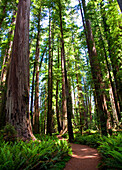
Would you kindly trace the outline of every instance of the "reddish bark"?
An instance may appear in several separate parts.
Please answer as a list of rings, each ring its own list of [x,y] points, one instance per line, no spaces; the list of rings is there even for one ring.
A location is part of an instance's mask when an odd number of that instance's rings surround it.
[[[60,134],[61,128],[59,115],[59,104],[58,99],[59,85],[59,79],[57,79],[56,88],[56,111],[57,121],[58,127],[58,131]],[[59,68],[59,47],[58,49],[58,70]]]
[[[64,69],[63,73],[65,78],[65,93],[66,97],[67,111],[68,128],[69,140],[70,142],[74,139],[72,125],[71,116],[72,118],[72,111],[71,100],[69,91],[69,87],[67,75],[66,64],[65,58],[64,43],[63,31],[62,20],[62,8],[60,0],[59,1],[59,11],[60,23],[61,39],[61,45],[62,45],[61,49],[62,61],[62,65]]]
[[[86,39],[88,50],[90,63],[91,67],[91,71],[94,83],[95,91],[95,93],[93,93],[97,96],[95,96],[97,109],[98,113],[100,119],[101,131],[103,135],[107,135],[107,127],[106,123],[107,119],[107,114],[108,110],[107,109],[105,96],[104,91],[105,88],[103,83],[101,70],[99,61],[98,60],[97,53],[93,36],[90,21],[87,19],[86,18],[86,11],[85,0],[82,0],[82,2],[84,13],[85,19],[84,19],[80,0],[79,1],[79,2],[83,23]],[[86,23],[85,25],[85,21],[86,20]]]
[[[39,107],[39,54],[40,48],[39,48],[40,32],[40,22],[41,8],[40,9],[38,17],[38,29],[37,27],[38,31],[37,38],[36,46],[36,50],[35,63],[36,81],[35,79],[35,97],[34,106],[33,121],[33,132],[35,133],[39,133],[40,130],[39,129],[40,125],[39,120],[39,112],[40,114]]]
[[[79,76],[77,72],[78,70],[77,65],[75,62],[76,72],[76,78],[77,82],[78,96],[79,102],[78,103],[79,107],[80,121],[80,130],[82,135],[83,135],[83,131],[84,121],[85,107],[83,96],[82,89],[82,87],[79,82]]]
[[[0,88],[0,102],[1,100],[0,105],[0,127],[4,126],[6,121],[5,109],[6,107],[6,99],[7,83],[8,75],[9,67],[10,59],[12,44],[13,43],[11,39],[12,35],[14,31],[12,28],[8,34],[8,45],[7,45],[8,47],[5,52],[5,55],[3,61],[3,65],[1,73]],[[11,25],[13,25],[15,21],[15,18],[16,10],[13,14],[12,21]]]
[[[49,61],[48,76],[48,105],[47,120],[47,134],[48,134],[52,135],[52,63],[51,48],[51,9],[49,9]]]
[[[30,6],[30,0],[21,1],[21,0],[19,2],[17,16],[15,31],[13,44],[12,53],[11,57],[9,74],[8,81],[7,97],[6,108],[6,114],[7,122],[14,126],[17,131],[19,137],[27,139],[34,138],[32,131],[31,122],[30,123],[29,104],[29,26]]]

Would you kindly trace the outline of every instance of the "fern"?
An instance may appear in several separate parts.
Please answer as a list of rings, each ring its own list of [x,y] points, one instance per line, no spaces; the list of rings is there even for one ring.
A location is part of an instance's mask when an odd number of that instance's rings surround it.
[[[57,139],[53,137],[46,138],[46,141],[44,137],[43,136],[43,140],[41,142],[35,141],[36,142],[31,141],[27,143],[27,142],[20,141],[12,142],[8,142],[0,141],[0,170],[19,170],[21,169],[28,170],[36,168],[43,169],[49,169],[49,168],[54,166],[54,164],[58,163],[60,164],[61,159],[68,155],[71,151],[70,145],[65,141],[61,141],[61,142]]]

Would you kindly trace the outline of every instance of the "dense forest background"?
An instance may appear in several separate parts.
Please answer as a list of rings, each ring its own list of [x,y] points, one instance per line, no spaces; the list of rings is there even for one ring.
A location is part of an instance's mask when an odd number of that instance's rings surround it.
[[[13,125],[18,132],[18,135],[26,137],[33,133],[46,133],[51,135],[54,132],[65,133],[68,129],[70,141],[73,139],[73,128],[78,128],[83,134],[83,129],[98,129],[102,135],[112,134],[112,130],[120,128],[122,100],[122,94],[121,68],[122,44],[122,27],[121,12],[118,4],[116,0],[112,0],[104,1],[105,0],[75,1],[66,0],[52,1],[46,0],[42,2],[35,0],[25,2],[9,1],[1,1],[0,28],[0,72],[1,76],[0,101],[0,127],[3,127],[7,122]],[[26,129],[26,134],[24,134]]]
[[[122,91],[122,71],[121,67],[122,51],[122,4],[120,0],[66,0],[30,0],[0,0],[0,129],[0,133],[4,140],[0,138],[0,146],[1,150],[0,159],[0,168],[13,169],[29,167],[37,168],[41,163],[41,168],[56,162],[55,153],[67,154],[70,152],[69,145],[65,142],[55,144],[55,140],[51,138],[55,133],[68,136],[69,142],[79,141],[81,143],[96,147],[100,145],[100,151],[104,160],[103,166],[122,168],[121,163],[121,151],[120,147],[121,143],[121,135]],[[33,141],[41,137],[41,141],[43,135],[50,135],[41,143],[24,143],[23,141],[32,139]],[[18,144],[6,144],[3,142],[14,141],[16,137],[23,140]],[[93,132],[99,136],[84,136],[85,134],[89,135]],[[24,161],[19,162],[23,156],[28,155]],[[40,160],[44,155],[43,161],[35,162]],[[21,147],[25,150],[21,153]],[[33,155],[31,160],[29,154]],[[39,158],[39,153],[43,154]],[[54,160],[50,158],[54,155]],[[46,164],[42,163],[46,159]],[[28,160],[30,160],[28,167]]]
[[[29,2],[5,1],[1,1],[0,29],[0,69],[1,79],[0,98],[1,102],[0,113],[0,127],[4,126],[6,122],[14,125],[20,136],[23,136],[23,127],[27,131],[24,137],[27,137],[31,130],[31,124],[34,133],[46,133],[51,135],[54,132],[65,133],[68,129],[70,141],[73,139],[73,128],[76,127],[83,133],[83,129],[96,129],[100,131],[102,135],[111,134],[113,129],[118,129],[120,126],[122,106],[122,94],[121,68],[122,44],[122,27],[121,12],[118,4],[116,0],[112,0],[104,1],[105,0],[75,1],[66,0],[52,1],[46,0],[42,2],[36,0],[32,0],[30,5]],[[26,116],[28,119],[28,124],[26,121]]]

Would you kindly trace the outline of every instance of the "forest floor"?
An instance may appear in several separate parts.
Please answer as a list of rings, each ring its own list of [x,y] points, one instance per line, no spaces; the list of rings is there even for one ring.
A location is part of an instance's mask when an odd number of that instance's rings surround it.
[[[97,166],[100,161],[100,157],[98,153],[97,149],[91,148],[88,146],[79,144],[75,144],[71,143],[72,151],[73,153],[70,160],[67,162],[65,167],[64,170],[98,170]],[[57,137],[61,140],[63,139],[62,137],[58,135]]]

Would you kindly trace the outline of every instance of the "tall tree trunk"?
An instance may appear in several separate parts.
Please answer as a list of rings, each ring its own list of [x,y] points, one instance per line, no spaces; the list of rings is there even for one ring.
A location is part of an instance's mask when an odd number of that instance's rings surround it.
[[[107,118],[107,114],[105,98],[104,89],[105,88],[102,79],[102,77],[100,65],[98,60],[97,55],[96,49],[93,36],[92,33],[90,21],[87,18],[86,23],[86,27],[85,25],[85,21],[84,21],[82,9],[81,8],[81,13],[83,21],[84,29],[86,37],[86,39],[88,50],[90,62],[91,67],[91,71],[94,83],[95,89],[96,98],[97,102],[97,109],[99,114],[101,127],[101,131],[102,135],[107,135],[107,123],[106,125]],[[85,0],[82,0],[83,7],[85,19],[86,19],[86,11]],[[81,4],[79,0],[80,5],[81,7]]]
[[[39,127],[40,129],[39,116],[39,112],[40,114],[39,107],[39,54],[40,50],[39,46],[40,34],[40,24],[41,6],[40,8],[38,18],[38,29],[37,27],[38,31],[37,36],[36,49],[35,64],[36,77],[35,84],[35,97],[34,106],[33,121],[33,132],[37,134],[37,132],[38,134],[40,130]]]
[[[65,59],[64,44],[63,32],[62,21],[62,8],[60,0],[59,1],[59,11],[60,23],[61,39],[61,45],[62,45],[61,49],[62,61],[62,65],[64,69],[65,81],[65,93],[66,97],[67,101],[66,99],[67,103],[66,102],[67,106],[67,113],[68,127],[69,141],[72,142],[74,138],[73,133],[71,118],[72,118],[72,114],[71,110],[72,110],[71,106],[70,102],[71,104],[69,90],[69,86],[67,76],[66,64]]]
[[[88,101],[89,112],[90,120],[90,130],[92,128],[91,124],[92,126],[92,106],[91,93],[91,89],[90,91],[90,95]]]
[[[102,79],[101,70],[99,63],[97,59],[97,54],[94,41],[93,38],[92,32],[89,20],[87,20],[86,23],[87,30],[88,34],[87,36],[88,41],[89,57],[90,61],[91,69],[92,74],[95,87],[96,96],[97,100],[98,111],[100,116],[101,130],[103,135],[107,135],[106,123],[107,113],[107,108],[106,110],[104,99],[105,101],[104,87]]]
[[[3,67],[1,73],[1,77],[0,84],[1,84],[6,81],[7,69],[8,71],[10,57],[11,53],[12,43],[13,43],[11,39],[12,37],[12,33],[13,35],[14,31],[12,27],[10,31],[8,34],[8,45],[6,45],[10,48],[6,49],[6,51],[3,61]],[[15,19],[16,11],[14,11],[13,14],[11,25],[12,26],[14,26],[15,22]]]
[[[112,92],[113,94],[112,95],[114,100],[115,110],[114,112],[118,113],[117,114],[117,118],[120,113],[120,109],[118,104],[117,99],[118,98],[117,95],[114,84],[112,80],[112,78],[110,64],[109,64],[107,55],[104,43],[101,33],[101,32],[99,29],[100,33],[100,39],[102,43],[104,53],[106,62],[106,64],[108,72],[110,84],[110,88],[112,88],[111,94]]]
[[[78,96],[78,103],[79,107],[80,121],[80,131],[82,136],[83,134],[84,121],[85,107],[83,96],[81,83],[79,81],[79,77],[81,77],[79,73],[78,74],[78,69],[79,69],[76,62],[75,63],[76,77],[77,82]],[[75,60],[76,58],[78,62],[79,60],[79,58],[75,56]]]
[[[84,94],[85,99],[84,104],[84,117],[86,129],[88,129],[88,98],[87,93],[88,93],[86,85],[85,77],[83,77],[84,84],[84,88],[85,96]]]
[[[31,121],[32,127],[33,125],[33,103],[34,93],[34,89],[35,75],[35,70],[36,62],[35,60],[34,65],[33,76],[32,80],[32,84],[31,97],[30,109]]]
[[[10,48],[6,49],[5,55],[3,61],[3,65],[1,73],[0,88],[0,128],[5,125],[6,119],[5,111],[6,105],[6,99],[7,83],[8,75],[9,67],[10,59],[12,44],[13,43],[11,39],[12,35],[14,31],[12,28],[8,34],[8,45],[6,45]],[[15,18],[16,10],[13,14],[12,21],[11,25],[14,25],[15,23]]]
[[[47,134],[48,134],[52,135],[52,63],[51,48],[51,9],[49,9],[49,61],[48,76],[48,105],[47,120]]]
[[[108,99],[110,102],[107,103],[110,103],[111,102],[112,109],[113,114],[114,118],[117,117],[115,118],[117,119],[113,119],[116,121],[116,125],[118,121],[119,124],[118,120],[118,116],[117,115],[119,114],[120,110],[117,100],[117,96],[115,86],[112,80],[111,69],[111,67],[109,63],[106,50],[105,45],[105,43],[103,39],[101,31],[101,27],[100,27],[98,19],[97,18],[97,23],[99,27],[98,30],[99,28],[100,35],[99,33],[100,37],[100,41],[103,48],[103,53],[105,54],[101,54],[105,56],[106,65],[106,69],[108,72],[108,77],[110,82],[109,86],[110,90],[108,96],[110,93],[110,98]],[[116,114],[116,116],[114,115]]]
[[[74,116],[75,122],[74,122],[76,126],[79,125],[79,121],[78,108],[76,98],[77,100],[76,93],[75,89],[73,90],[74,96]]]
[[[57,118],[58,130],[59,134],[61,130],[60,120],[59,115],[59,105],[58,98],[59,84],[59,79],[57,79],[56,86],[56,114]],[[59,46],[58,48],[58,71],[59,69]]]
[[[119,72],[118,60],[116,56],[114,55],[113,57],[113,48],[111,48],[112,44],[111,43],[111,39],[112,39],[109,27],[107,23],[107,20],[105,14],[105,10],[104,6],[103,2],[104,4],[103,0],[102,1],[100,5],[101,11],[101,13],[103,21],[105,36],[107,41],[108,47],[109,56],[111,61],[112,69],[113,67],[113,72],[116,88],[116,90],[115,90],[112,80],[110,72],[109,64],[107,60],[108,60],[107,57],[107,55],[105,55],[106,59],[106,61],[109,73],[110,81],[111,84],[114,97],[116,109],[117,111],[119,122],[121,119],[122,103],[122,93],[121,86],[122,86],[121,82],[121,78],[119,76],[117,79],[117,72]],[[116,102],[119,101],[119,104]]]
[[[45,85],[45,100],[44,105],[45,103],[44,109],[45,107],[44,112],[44,134],[46,134],[47,130],[47,124],[46,120],[47,116],[47,107],[48,109],[47,100],[47,96],[48,98],[47,91],[47,82]]]
[[[13,44],[12,51],[10,66],[8,81],[6,109],[6,121],[15,127],[16,131],[17,129],[18,136],[26,139],[30,139],[32,137],[34,138],[32,131],[29,110],[29,26],[30,6],[30,0],[20,1],[22,0],[19,1],[18,10],[16,24],[14,38]]]
[[[62,131],[64,131],[67,127],[67,111],[66,100],[65,85],[65,76],[64,72],[63,57],[63,52],[61,47],[61,61],[62,75]]]
[[[116,108],[115,103],[115,102],[113,94],[113,90],[112,89],[111,84],[109,85],[110,91],[109,89],[110,99],[111,105],[113,116],[113,123],[112,121],[114,128],[119,124]]]

